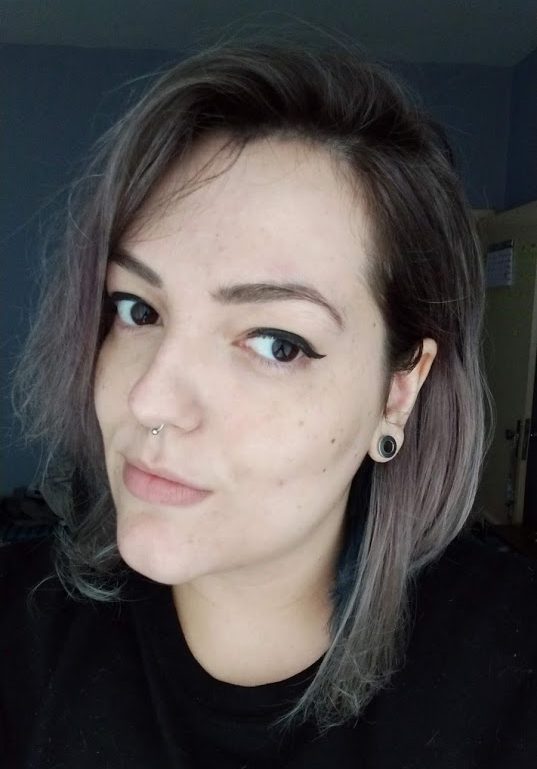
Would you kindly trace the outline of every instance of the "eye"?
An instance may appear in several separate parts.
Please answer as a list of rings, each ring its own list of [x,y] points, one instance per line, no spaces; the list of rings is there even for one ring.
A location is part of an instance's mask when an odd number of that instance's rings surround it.
[[[137,296],[123,292],[114,292],[106,297],[110,305],[108,309],[119,316],[122,326],[133,327],[147,325],[152,325],[152,319],[158,318],[158,314],[147,304]]]
[[[258,328],[248,334],[247,339],[259,339],[258,348],[262,357],[261,364],[272,368],[288,370],[292,367],[306,365],[308,358],[322,358],[326,356],[317,353],[307,341],[296,335],[286,331],[268,328]],[[275,356],[277,360],[262,359],[264,355]],[[302,356],[297,359],[298,352],[302,352]]]
[[[327,357],[316,352],[313,348],[305,339],[288,331],[271,328],[258,328],[248,333],[247,339],[261,340],[257,343],[259,351],[256,356],[260,365],[273,369],[290,372],[291,368],[301,367],[307,364],[308,359],[318,359]],[[106,311],[120,318],[120,327],[131,329],[146,325],[154,325],[154,320],[158,318],[158,313],[138,296],[123,292],[114,292],[106,295]],[[277,360],[269,360],[267,356],[274,356]]]

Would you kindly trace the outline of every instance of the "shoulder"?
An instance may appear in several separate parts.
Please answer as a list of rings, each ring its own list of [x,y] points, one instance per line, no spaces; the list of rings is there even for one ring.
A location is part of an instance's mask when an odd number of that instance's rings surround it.
[[[2,585],[2,592],[5,596],[7,592],[14,594],[32,586],[53,567],[52,556],[53,539],[51,534],[41,537],[16,541],[4,542],[0,544],[0,581]]]
[[[16,490],[12,496],[2,497],[0,501],[0,581],[2,593],[2,606],[5,610],[7,595],[13,596],[33,586],[31,583],[37,580],[53,567],[51,558],[54,530],[58,520],[39,492],[22,487]]]
[[[49,609],[56,603],[61,603],[67,594],[57,576],[55,560],[56,546],[56,535],[63,522],[50,506],[39,489],[27,487],[18,487],[11,496],[2,497],[0,501],[0,612],[3,619],[9,614],[10,621],[14,622],[17,612],[21,623],[26,614],[29,622],[33,617],[32,609],[34,596]]]
[[[45,690],[48,675],[71,620],[65,592],[56,576],[52,561],[52,537],[33,539],[0,544],[0,642],[0,702],[8,715],[21,723],[25,723],[33,708],[37,708],[41,694]]]
[[[533,560],[510,550],[498,550],[484,543],[466,532],[455,539],[439,559],[427,566],[417,580],[418,594],[418,612],[428,612],[441,605],[443,618],[450,614],[468,617],[479,616],[485,619],[494,616],[497,622],[501,619],[517,619],[537,628],[537,560]]]
[[[430,767],[534,767],[537,748],[537,599],[536,562],[515,553],[497,551],[470,536],[462,535],[457,538],[439,558],[421,571],[412,589],[410,632],[404,663],[369,709],[367,718],[388,736],[386,749],[381,751],[386,766]],[[399,747],[396,761],[390,751],[393,743]]]
[[[512,551],[499,551],[466,534],[458,537],[438,560],[426,567],[417,580],[412,602],[412,628],[408,650],[409,671],[416,671],[416,678],[426,687],[434,679],[447,697],[451,691],[455,700],[464,690],[466,698],[471,687],[477,700],[488,699],[489,704],[502,701],[504,706],[514,691],[532,693],[533,709],[537,708],[537,562]]]
[[[0,744],[3,730],[15,740],[14,748],[22,750],[30,734],[36,734],[43,729],[49,734],[52,725],[65,717],[80,700],[80,691],[85,691],[85,698],[79,703],[81,712],[93,714],[102,705],[103,697],[109,701],[118,685],[117,681],[131,680],[137,676],[137,658],[132,645],[136,643],[128,611],[121,612],[116,603],[104,604],[70,594],[63,585],[56,570],[56,536],[48,536],[37,539],[16,541],[0,545],[0,689]],[[71,703],[70,708],[66,710],[65,702]],[[112,656],[115,664],[109,664]]]
[[[53,558],[53,537],[49,535],[35,539],[0,544],[0,624],[3,628],[2,648],[12,656],[19,650],[24,649],[32,638],[43,638],[51,629],[59,616],[64,616],[68,597],[56,573]]]

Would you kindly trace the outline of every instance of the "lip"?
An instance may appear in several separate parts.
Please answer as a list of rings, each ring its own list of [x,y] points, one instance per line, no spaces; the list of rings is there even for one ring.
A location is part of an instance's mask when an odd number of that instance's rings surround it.
[[[189,505],[200,502],[213,492],[197,489],[157,475],[148,473],[142,469],[126,461],[123,466],[123,482],[125,486],[132,495],[143,501],[170,506],[180,506]]]
[[[147,465],[140,461],[126,458],[128,464],[146,474],[167,480],[188,488],[199,491],[209,491],[200,487],[186,479],[166,469],[155,466],[154,467]]]

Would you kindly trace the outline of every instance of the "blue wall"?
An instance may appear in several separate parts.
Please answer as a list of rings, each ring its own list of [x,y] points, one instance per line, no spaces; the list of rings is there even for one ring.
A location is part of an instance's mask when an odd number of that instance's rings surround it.
[[[398,63],[397,68],[417,90],[426,106],[445,128],[455,153],[459,172],[463,180],[470,204],[475,208],[504,208],[509,131],[512,71],[507,68],[467,64],[459,65],[428,63],[420,66]]]
[[[65,185],[78,173],[89,146],[144,86],[144,81],[120,87],[126,80],[147,74],[180,58],[176,52],[165,52],[8,45],[0,48],[0,64],[3,75],[3,138],[2,177],[4,196],[0,216],[0,236],[5,276],[0,285],[2,344],[2,372],[9,369],[27,331],[27,315],[38,289],[32,283],[33,266],[38,259],[51,214],[65,203]],[[392,63],[393,68],[409,80],[419,93],[424,104],[444,124],[454,150],[470,203],[477,208],[504,208],[537,198],[537,151],[536,142],[537,100],[535,96],[537,50],[514,68],[457,65]],[[38,456],[14,443],[19,430],[10,410],[6,379],[2,377],[0,425],[0,494],[10,494],[15,486],[31,485]]]
[[[32,280],[33,266],[38,259],[52,213],[60,209],[65,201],[65,186],[80,173],[84,156],[93,141],[106,129],[138,89],[133,85],[117,90],[118,85],[134,77],[139,77],[177,58],[161,52],[99,50],[68,47],[8,46],[0,47],[0,70],[2,74],[2,147],[1,172],[3,196],[0,211],[0,253],[2,261],[2,279],[0,283],[0,326],[2,335],[1,360],[2,373],[9,370],[27,332],[28,311],[38,294]],[[14,418],[8,397],[8,384],[5,374],[0,379],[0,495],[10,494],[15,487],[30,485],[38,462],[38,453],[18,444],[19,424]]]
[[[521,61],[514,69],[512,84],[510,134],[509,138],[505,208],[511,208],[537,199],[537,49]]]

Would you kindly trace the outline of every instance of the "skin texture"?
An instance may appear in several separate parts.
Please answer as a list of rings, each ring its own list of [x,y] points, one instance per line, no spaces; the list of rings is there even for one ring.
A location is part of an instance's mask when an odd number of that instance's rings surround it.
[[[151,325],[122,327],[117,319],[100,350],[95,381],[95,407],[103,438],[107,470],[117,514],[117,543],[123,559],[135,570],[160,583],[171,585],[179,620],[193,654],[208,672],[222,681],[249,686],[285,679],[313,663],[328,649],[329,589],[340,544],[344,512],[353,476],[367,453],[376,461],[385,461],[376,450],[381,435],[393,435],[401,451],[406,421],[436,353],[436,342],[426,338],[421,360],[412,372],[394,376],[387,405],[381,401],[384,325],[364,278],[369,239],[367,215],[325,151],[291,140],[260,140],[247,145],[233,166],[183,199],[169,199],[179,180],[196,172],[209,161],[222,140],[213,138],[197,146],[185,166],[171,170],[155,192],[136,228],[128,232],[121,245],[163,278],[160,290],[116,263],[109,263],[106,290],[134,293],[154,311]],[[121,479],[125,456],[168,468],[213,493],[198,505],[175,507],[143,502],[130,494]],[[209,293],[224,284],[295,280],[314,285],[343,316],[346,328],[340,330],[324,309],[302,299],[231,305],[218,304]],[[263,364],[275,359],[273,339],[247,338],[248,331],[265,326],[298,334],[325,358],[309,359],[299,350],[294,360],[274,370]],[[218,157],[202,175],[214,174],[229,165],[229,156]],[[126,302],[121,315],[129,321],[134,304]],[[155,438],[149,430],[163,423],[167,426]]]

